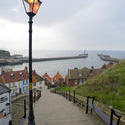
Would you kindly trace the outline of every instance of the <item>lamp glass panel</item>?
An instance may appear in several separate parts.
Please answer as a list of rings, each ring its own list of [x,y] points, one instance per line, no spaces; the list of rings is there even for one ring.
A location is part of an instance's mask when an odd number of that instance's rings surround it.
[[[25,1],[25,5],[27,13],[30,12],[34,13],[35,14],[36,14],[39,8],[41,3],[40,4],[39,0],[23,0]]]

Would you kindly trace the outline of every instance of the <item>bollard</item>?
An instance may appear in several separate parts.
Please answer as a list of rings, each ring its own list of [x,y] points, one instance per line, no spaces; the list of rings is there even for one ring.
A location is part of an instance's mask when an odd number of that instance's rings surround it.
[[[69,92],[69,101],[71,101],[70,98],[70,89]]]
[[[88,114],[88,106],[89,100],[89,96],[87,96],[87,100],[86,109],[86,114]]]
[[[26,100],[24,100],[24,115],[23,117],[25,120],[26,116]]]
[[[73,100],[74,104],[76,102],[75,97],[75,89],[74,92],[74,102]]]

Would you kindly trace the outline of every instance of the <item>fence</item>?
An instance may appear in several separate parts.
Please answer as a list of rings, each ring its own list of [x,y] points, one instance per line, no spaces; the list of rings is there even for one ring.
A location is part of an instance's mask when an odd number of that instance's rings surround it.
[[[72,94],[69,89],[69,91],[63,91],[59,92],[55,90],[55,93],[59,94],[63,96],[70,101],[72,101],[75,105],[75,103],[81,106],[81,107],[85,107],[86,104],[86,113],[87,115],[89,111],[90,108],[91,113],[91,115],[93,111],[103,120],[106,125],[119,125],[120,123],[121,115],[117,114],[114,109],[111,109],[110,112],[110,116],[109,116],[102,111],[99,107],[94,104],[96,97],[92,97],[88,96],[86,98],[86,102],[85,104],[85,100],[82,99],[84,98],[80,98],[76,97],[76,91],[74,90]],[[114,121],[114,115],[117,119],[117,121]],[[91,102],[90,100],[91,98]]]
[[[26,100],[24,100],[24,107],[23,112],[24,110],[24,115],[20,118],[19,123],[19,125],[24,125],[24,121],[26,118],[27,117],[26,112],[27,112],[26,110],[27,108],[26,107],[27,103],[26,105]],[[34,103],[40,99],[41,95],[41,91],[37,91],[33,93],[33,101]]]

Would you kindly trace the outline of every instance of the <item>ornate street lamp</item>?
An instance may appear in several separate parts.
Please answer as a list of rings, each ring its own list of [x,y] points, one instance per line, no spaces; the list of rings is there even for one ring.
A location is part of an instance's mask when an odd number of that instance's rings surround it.
[[[22,0],[26,14],[29,16],[29,112],[28,121],[28,125],[35,125],[35,121],[33,107],[33,101],[32,86],[32,25],[33,21],[32,20],[33,18],[36,14],[37,13],[42,2],[39,1],[41,0]]]

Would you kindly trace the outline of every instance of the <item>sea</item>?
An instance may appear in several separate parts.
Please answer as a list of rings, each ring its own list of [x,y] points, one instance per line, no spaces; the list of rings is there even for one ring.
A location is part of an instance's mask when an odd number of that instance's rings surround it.
[[[103,53],[101,54],[111,55],[109,56],[121,59],[125,59],[125,51],[114,51],[110,50],[106,51],[107,50],[99,51],[93,50],[89,50],[85,52],[87,53],[88,53],[88,58],[77,59],[61,60],[49,61],[37,62],[33,62],[33,68],[41,77],[44,73],[48,73],[52,78],[58,71],[64,78],[67,73],[68,73],[68,69],[81,68],[86,67],[91,68],[91,66],[94,66],[94,68],[99,68],[103,65],[107,63],[109,62],[107,62],[102,60],[98,57],[98,53],[99,54]],[[57,57],[72,56],[76,56],[80,54],[83,54],[84,52],[83,50],[66,50],[68,51],[60,50],[37,50],[33,51],[33,58],[42,58]],[[10,66],[0,67],[0,72],[2,68],[7,68],[15,70],[13,71],[19,70],[23,70],[25,66],[28,66],[28,63],[25,63],[21,65]],[[24,56],[28,56],[28,51],[25,50],[23,51],[18,52],[18,54],[22,54]],[[13,53],[15,54],[16,53],[12,52]]]

